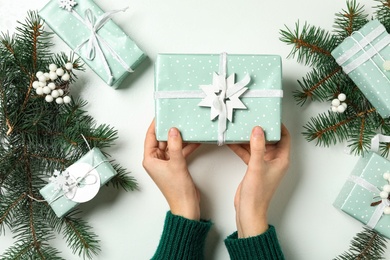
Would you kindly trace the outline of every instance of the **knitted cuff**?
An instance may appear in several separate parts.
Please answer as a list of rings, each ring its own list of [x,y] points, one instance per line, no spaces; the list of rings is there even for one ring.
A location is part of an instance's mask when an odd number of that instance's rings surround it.
[[[156,252],[153,258],[154,260],[161,259],[179,260],[186,259],[203,259],[204,257],[203,252],[206,236],[212,224],[210,221],[200,221],[190,220],[180,216],[174,215],[169,211],[166,216],[163,232]]]
[[[239,239],[237,232],[236,232],[229,236],[225,240],[225,244],[229,253],[231,260],[241,260],[245,259],[256,260],[283,260],[285,259],[277,238],[276,232],[274,227],[270,225],[268,230],[264,233],[254,237],[245,238]]]

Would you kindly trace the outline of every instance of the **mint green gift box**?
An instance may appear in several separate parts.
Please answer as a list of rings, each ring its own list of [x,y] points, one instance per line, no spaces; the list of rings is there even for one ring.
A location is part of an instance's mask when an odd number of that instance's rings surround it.
[[[359,30],[352,33],[352,35],[344,39],[342,43],[332,51],[332,55],[338,64],[343,67],[344,72],[350,77],[365,96],[376,109],[377,111],[384,119],[390,117],[390,71],[385,69],[385,67],[390,67],[389,65],[384,66],[384,62],[390,60],[390,37],[385,28],[378,20],[372,20]]]
[[[374,213],[380,205],[371,205],[371,203],[380,202],[379,191],[381,191],[384,185],[388,184],[388,181],[384,179],[383,174],[390,171],[390,161],[375,153],[369,153],[364,157],[360,158],[354,168],[350,176],[342,188],[334,202],[333,205],[337,208],[366,225],[368,225]],[[373,228],[379,233],[390,239],[390,215],[382,214],[380,218]],[[371,190],[360,185],[362,179],[373,186]],[[374,190],[378,188],[378,192]]]
[[[57,0],[52,0],[38,13],[49,27],[73,50],[82,58],[85,63],[109,85],[117,88],[123,80],[128,76],[130,72],[136,68],[146,56],[143,52],[129,36],[115,23],[111,19],[101,25],[98,24],[99,18],[106,13],[91,0],[76,0],[76,4],[71,11],[60,7],[60,2]],[[94,48],[88,49],[88,44],[95,42]],[[105,59],[100,56],[100,49],[104,53]],[[95,27],[96,30],[92,30],[87,27]],[[96,38],[92,37],[96,33]]]
[[[60,218],[67,214],[71,210],[76,207],[79,203],[71,200],[66,197],[63,191],[58,191],[54,183],[49,183],[40,190],[40,193],[43,197],[49,204],[57,216]],[[85,163],[91,165],[98,173],[100,177],[100,187],[107,183],[110,179],[116,175],[117,173],[111,164],[98,148],[93,148],[75,163]]]
[[[156,132],[157,140],[166,141],[168,130],[172,127],[176,127],[180,130],[183,140],[189,142],[195,142],[218,143],[220,117],[211,120],[211,108],[198,105],[206,97],[200,86],[213,84],[213,75],[221,70],[221,54],[159,54],[155,64],[155,98]],[[251,131],[254,126],[259,125],[264,129],[267,141],[272,142],[280,140],[281,120],[282,83],[281,58],[277,55],[246,55],[226,54],[226,76],[235,75],[235,82],[243,81],[248,74],[251,81],[245,86],[249,89],[239,97],[246,108],[233,109],[233,122],[227,121],[227,129],[224,135],[224,143],[244,143],[250,140]],[[266,94],[253,97],[249,94],[256,92],[272,92],[268,98]]]

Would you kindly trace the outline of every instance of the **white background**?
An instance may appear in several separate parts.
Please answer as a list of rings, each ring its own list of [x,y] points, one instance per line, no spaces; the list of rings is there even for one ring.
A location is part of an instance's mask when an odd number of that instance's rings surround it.
[[[86,73],[78,73],[79,80],[73,87],[73,95],[80,96],[90,102],[86,108],[98,123],[108,123],[119,131],[119,138],[115,146],[108,151],[116,160],[129,170],[139,183],[140,190],[127,193],[104,187],[92,201],[82,205],[83,217],[91,224],[101,240],[102,251],[95,259],[115,260],[130,259],[150,259],[159,242],[165,215],[168,207],[162,195],[142,167],[144,135],[154,115],[153,86],[154,75],[153,66],[157,53],[209,53],[278,54],[283,58],[283,84],[285,96],[283,100],[283,121],[292,134],[292,158],[290,170],[275,195],[269,214],[269,222],[276,226],[281,245],[287,259],[308,260],[332,259],[346,250],[352,237],[362,230],[362,224],[331,206],[334,200],[358,158],[344,152],[345,143],[327,148],[315,146],[315,142],[308,143],[301,134],[309,118],[329,109],[328,104],[311,103],[302,107],[298,106],[292,97],[292,91],[299,88],[297,81],[309,70],[292,59],[286,59],[292,47],[279,41],[279,31],[286,25],[293,29],[297,20],[332,30],[334,14],[347,7],[344,1],[297,0],[292,1],[238,0],[141,0],[95,0],[104,10],[118,9],[127,6],[131,7],[125,14],[119,13],[114,19],[138,44],[150,57],[123,84],[121,89],[115,90],[105,85],[103,81],[88,68]],[[190,158],[190,170],[202,194],[201,200],[202,218],[212,219],[215,224],[207,237],[206,259],[229,259],[223,243],[224,238],[235,230],[233,200],[236,189],[246,169],[245,165],[227,148],[214,145],[204,145]],[[13,32],[17,20],[24,20],[27,10],[40,10],[48,0],[20,1],[0,0],[0,30]],[[53,244],[63,252],[64,259],[78,259],[70,251],[60,237]],[[6,235],[0,237],[0,256],[12,242],[12,234],[7,230]],[[58,37],[53,37],[56,44],[54,51],[71,51]],[[372,7],[378,3],[370,0],[359,1],[365,5],[368,13],[372,13]],[[386,251],[390,260],[390,250]]]

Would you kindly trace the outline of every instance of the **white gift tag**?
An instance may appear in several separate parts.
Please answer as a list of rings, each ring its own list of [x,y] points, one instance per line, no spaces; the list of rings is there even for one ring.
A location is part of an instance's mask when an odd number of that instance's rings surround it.
[[[81,203],[86,202],[90,200],[95,197],[98,192],[100,188],[100,175],[94,167],[89,164],[85,163],[75,163],[67,168],[67,172],[69,173],[70,178],[71,178],[78,182],[77,186],[69,190],[65,195],[67,198],[75,202]]]

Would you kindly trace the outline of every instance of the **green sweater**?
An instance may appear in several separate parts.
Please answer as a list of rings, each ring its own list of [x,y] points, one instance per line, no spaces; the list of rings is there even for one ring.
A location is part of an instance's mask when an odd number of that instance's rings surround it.
[[[211,221],[198,221],[190,220],[180,216],[174,215],[169,211],[166,216],[163,232],[159,245],[152,260],[165,260],[204,259],[204,247],[206,236],[212,225]],[[269,226],[269,229],[264,233],[255,237],[239,239],[236,232],[229,236],[225,240],[225,244],[232,260],[281,260],[285,259],[278,241],[274,226]]]

